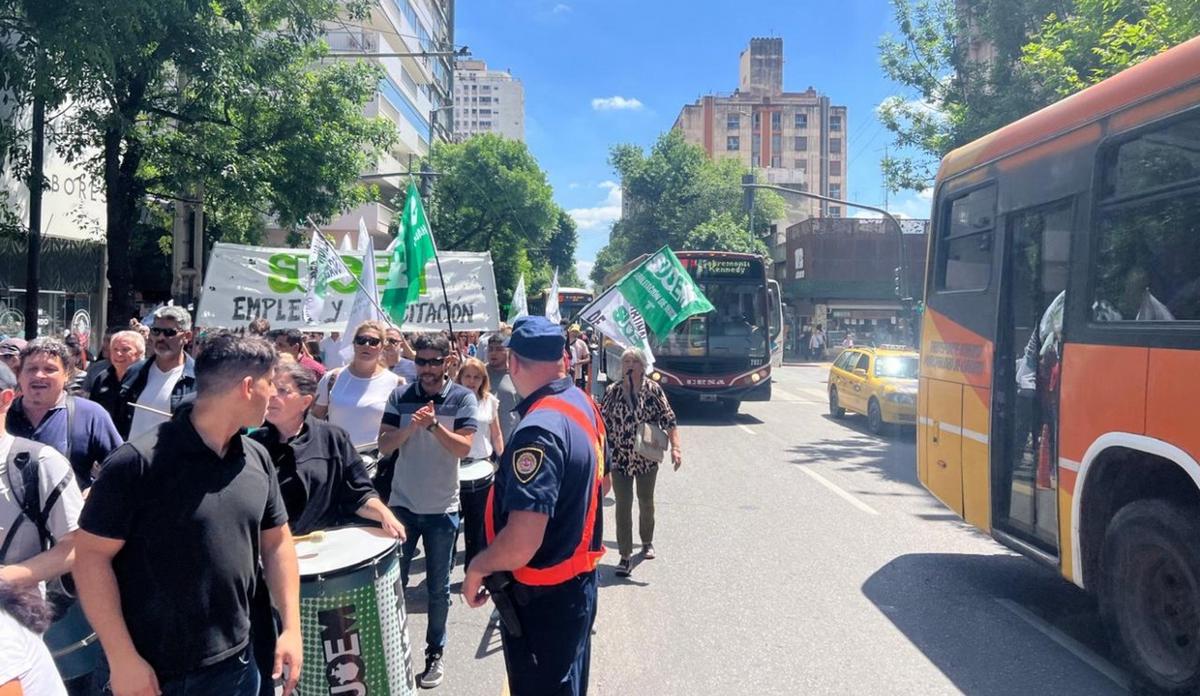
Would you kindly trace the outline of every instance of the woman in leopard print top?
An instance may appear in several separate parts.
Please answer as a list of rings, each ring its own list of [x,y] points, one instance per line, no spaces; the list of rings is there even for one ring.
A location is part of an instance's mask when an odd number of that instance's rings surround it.
[[[648,560],[655,558],[653,543],[654,524],[654,490],[659,464],[634,452],[634,445],[641,423],[651,423],[663,429],[669,435],[673,468],[678,470],[682,463],[676,417],[661,387],[656,383],[646,378],[647,362],[640,350],[632,348],[625,351],[621,360],[621,371],[624,378],[610,385],[603,398],[601,408],[610,445],[609,466],[612,476],[616,508],[615,512],[620,559],[617,570],[618,575],[628,577],[631,572],[632,538],[632,505],[635,487],[639,510],[639,533],[644,558]]]

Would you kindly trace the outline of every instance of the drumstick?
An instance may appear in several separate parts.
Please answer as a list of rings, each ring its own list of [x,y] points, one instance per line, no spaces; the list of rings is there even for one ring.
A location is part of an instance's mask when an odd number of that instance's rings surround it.
[[[325,537],[325,531],[315,531],[304,535],[294,536],[292,540],[296,543],[303,542],[308,542],[319,543],[323,541]]]
[[[142,409],[168,418],[172,418],[172,414],[152,407],[146,406],[136,402],[131,402],[130,406],[131,405],[136,408]]]

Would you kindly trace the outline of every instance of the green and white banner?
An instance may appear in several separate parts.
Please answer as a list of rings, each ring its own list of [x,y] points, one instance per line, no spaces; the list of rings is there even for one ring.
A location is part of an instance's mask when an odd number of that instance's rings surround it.
[[[646,325],[641,313],[625,299],[618,286],[614,285],[594,300],[588,307],[581,311],[580,317],[610,339],[625,348],[639,348],[648,362],[648,367],[652,367],[654,359],[649,343]]]
[[[678,324],[690,316],[712,311],[714,308],[668,246],[664,246],[635,268],[616,284],[629,304],[640,312],[649,330],[659,337],[665,336]]]

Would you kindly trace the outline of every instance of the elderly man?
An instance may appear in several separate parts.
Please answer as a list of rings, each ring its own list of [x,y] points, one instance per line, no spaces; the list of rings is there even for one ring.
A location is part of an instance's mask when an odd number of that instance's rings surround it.
[[[193,359],[184,350],[192,336],[192,319],[187,310],[173,305],[156,310],[149,332],[153,355],[131,366],[123,379],[119,397],[118,413],[114,420],[121,435],[130,440],[167,421],[180,404],[194,395],[196,378]]]
[[[120,406],[120,390],[122,381],[130,368],[145,357],[146,341],[139,332],[132,330],[122,330],[114,333],[109,340],[106,352],[106,365],[93,376],[85,385],[83,395],[101,405],[115,420]]]
[[[21,392],[9,414],[8,429],[10,433],[51,446],[70,461],[79,489],[86,490],[91,484],[94,472],[113,450],[123,442],[107,412],[97,403],[67,393],[66,388],[75,370],[67,346],[57,339],[39,338],[28,343],[21,355],[21,367],[18,378]]]
[[[288,668],[287,695],[299,679],[302,659],[297,558],[276,474],[267,451],[240,432],[263,423],[268,403],[275,394],[273,382],[276,353],[262,339],[224,335],[211,339],[196,364],[197,390],[195,402],[184,405],[171,418],[119,449],[105,464],[81,515],[74,572],[84,609],[101,642],[106,658],[95,675],[94,685],[116,694],[258,696],[260,680],[250,641],[250,598],[254,595],[259,559],[273,603],[282,619],[271,675],[277,678]]]

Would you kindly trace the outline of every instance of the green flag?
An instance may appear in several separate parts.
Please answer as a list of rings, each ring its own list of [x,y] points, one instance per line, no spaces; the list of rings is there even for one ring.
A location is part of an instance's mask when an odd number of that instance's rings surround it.
[[[387,281],[382,298],[382,305],[396,325],[403,326],[406,316],[407,308],[418,299],[425,285],[425,269],[427,262],[435,257],[434,240],[415,183],[410,180],[400,222],[400,237],[393,250]]]
[[[618,286],[621,294],[631,306],[638,310],[650,330],[657,336],[665,336],[678,324],[690,316],[712,311],[714,308],[668,246],[664,246],[618,282]]]

